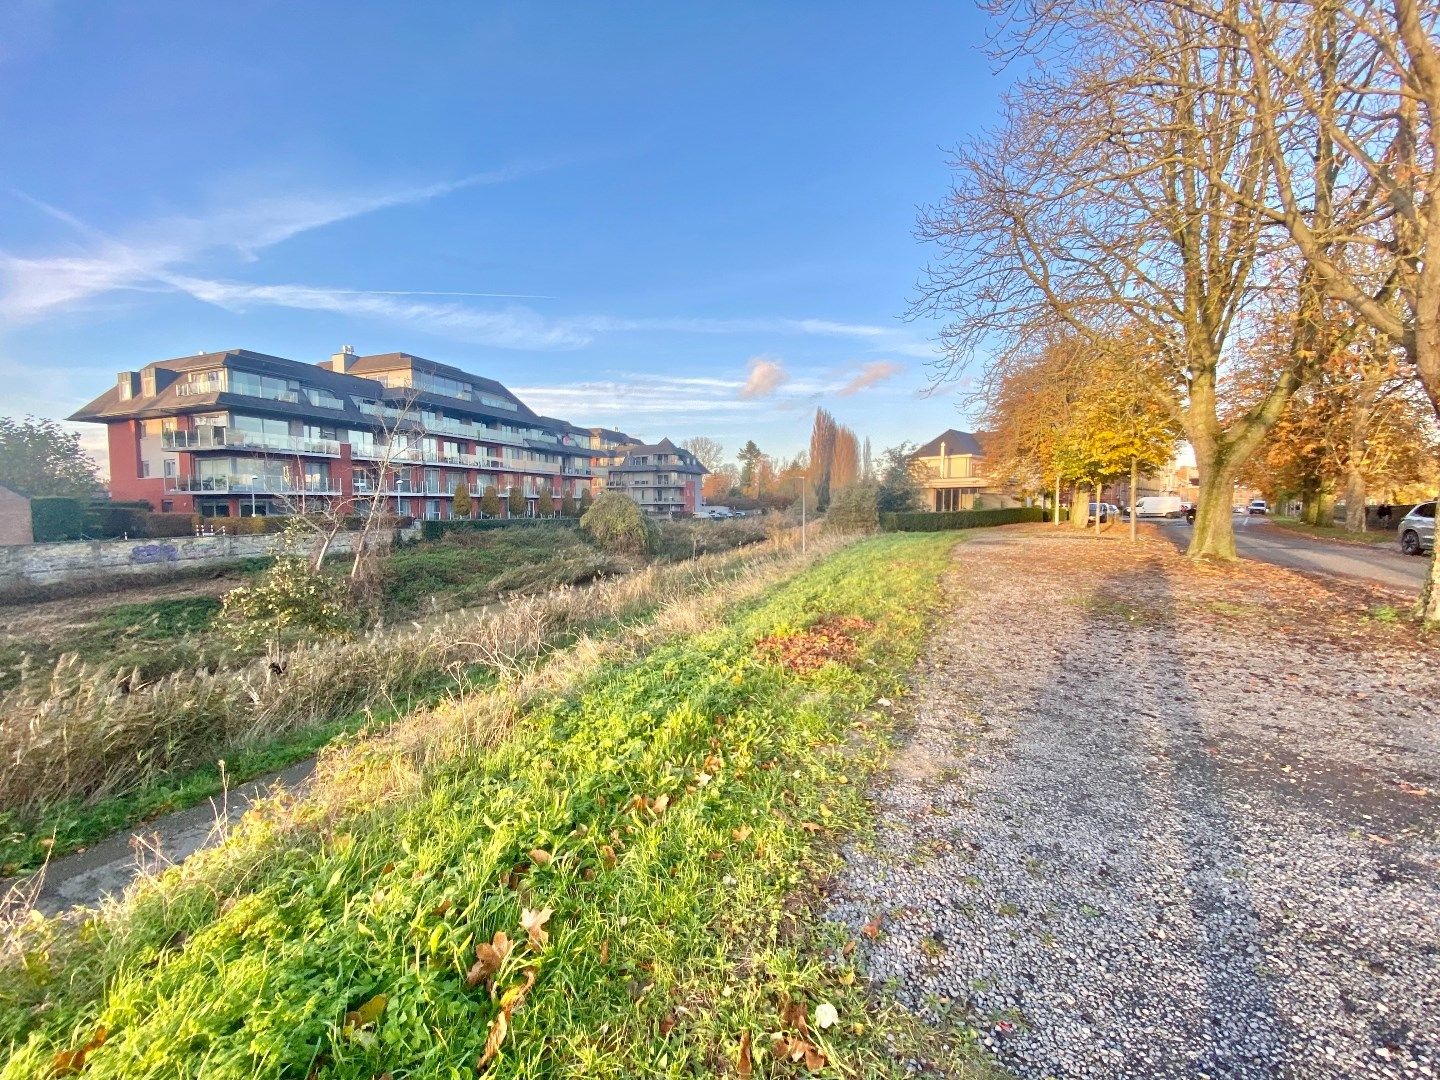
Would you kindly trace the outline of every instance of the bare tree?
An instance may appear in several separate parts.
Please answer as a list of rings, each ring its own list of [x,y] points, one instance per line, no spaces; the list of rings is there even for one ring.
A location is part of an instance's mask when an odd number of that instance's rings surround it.
[[[1175,409],[1196,452],[1202,498],[1189,553],[1234,558],[1230,508],[1235,476],[1309,372],[1314,353],[1301,344],[1252,405],[1233,415],[1222,409],[1227,344],[1237,318],[1254,292],[1286,286],[1259,273],[1266,251],[1289,244],[1270,230],[1260,209],[1270,170],[1243,74],[1243,40],[1177,3],[1112,4],[1101,0],[1044,0],[1002,9],[1018,32],[1013,46],[1042,60],[1009,97],[1002,128],[961,148],[955,155],[956,181],[946,201],[922,217],[919,231],[943,252],[914,310],[950,316],[939,378],[948,378],[979,349],[1021,341],[1057,320],[1096,345],[1125,327],[1144,335],[1174,390]]]
[[[712,438],[704,436],[697,436],[682,441],[681,446],[692,453],[706,469],[713,473],[722,467],[727,462],[724,444]]]
[[[1345,303],[1376,331],[1402,347],[1436,413],[1440,417],[1440,267],[1432,256],[1440,237],[1440,177],[1435,170],[1440,151],[1440,45],[1436,33],[1440,8],[1413,0],[1163,0],[1203,17],[1208,31],[1241,41],[1245,60],[1237,90],[1250,103],[1269,181],[1261,191],[1237,191],[1244,203],[1288,237],[1312,271],[1319,291]],[[1427,621],[1440,620],[1440,548],[1420,607]],[[1333,193],[1340,193],[1346,205],[1345,228],[1335,228]]]
[[[845,426],[839,426],[836,432],[829,479],[832,494],[854,484],[860,477],[860,457],[858,440],[854,431]]]
[[[838,426],[833,416],[825,409],[817,408],[814,418],[809,447],[809,461],[808,478],[816,509],[823,509],[828,499],[830,491],[830,474],[833,461]]]

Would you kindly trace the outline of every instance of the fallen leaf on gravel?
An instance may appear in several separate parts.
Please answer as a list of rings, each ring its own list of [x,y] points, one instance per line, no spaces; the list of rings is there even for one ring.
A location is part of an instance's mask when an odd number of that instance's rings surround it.
[[[883,915],[877,915],[862,927],[861,933],[871,940],[878,938],[881,930],[881,924],[883,919]]]

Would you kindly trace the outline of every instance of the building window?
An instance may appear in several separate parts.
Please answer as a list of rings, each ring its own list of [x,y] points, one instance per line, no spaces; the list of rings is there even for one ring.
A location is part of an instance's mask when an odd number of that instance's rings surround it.
[[[166,458],[163,462],[163,475],[167,478],[175,478],[177,475],[177,461],[173,458]]]
[[[140,463],[140,478],[147,478],[151,476],[151,466],[149,461],[143,460]]]

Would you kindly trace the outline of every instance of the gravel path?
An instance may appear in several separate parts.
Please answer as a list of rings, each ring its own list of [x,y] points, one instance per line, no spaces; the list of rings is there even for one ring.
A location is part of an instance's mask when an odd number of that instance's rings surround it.
[[[1002,1065],[1022,1077],[1432,1077],[1440,1075],[1440,756],[1436,743],[1440,652],[1370,614],[1386,597],[1254,565],[1229,573],[1192,569],[1160,539],[1139,545],[1009,530],[976,538],[957,549],[957,603],[919,672],[911,738],[900,753],[891,784],[877,794],[878,844],[854,851],[832,915],[862,935],[871,974],[932,1023],[977,1026]]]

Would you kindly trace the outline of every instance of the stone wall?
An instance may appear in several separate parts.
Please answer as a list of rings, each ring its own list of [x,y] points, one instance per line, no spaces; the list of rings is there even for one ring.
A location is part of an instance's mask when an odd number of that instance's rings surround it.
[[[47,584],[78,578],[162,574],[187,568],[221,564],[239,559],[272,554],[285,539],[281,534],[260,535],[215,535],[154,539],[88,541],[0,547],[0,589],[22,583]],[[333,555],[351,551],[359,533],[338,533],[329,549]],[[388,545],[392,538],[389,532],[380,534],[380,542]]]

